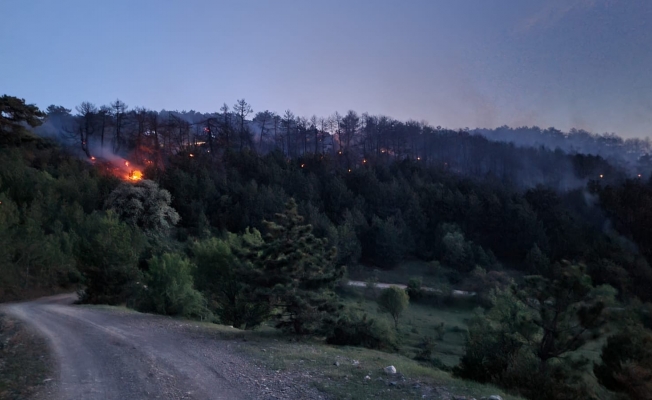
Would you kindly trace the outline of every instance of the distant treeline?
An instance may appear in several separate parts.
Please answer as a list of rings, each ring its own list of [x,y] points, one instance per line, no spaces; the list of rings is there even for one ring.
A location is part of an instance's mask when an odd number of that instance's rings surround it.
[[[109,153],[128,156],[141,165],[152,164],[162,167],[170,156],[182,151],[207,153],[216,158],[225,151],[248,150],[262,155],[275,150],[292,159],[311,155],[330,156],[337,166],[346,170],[360,168],[366,164],[387,165],[398,160],[410,159],[426,165],[485,180],[495,180],[521,188],[531,188],[541,184],[557,190],[567,190],[585,186],[589,180],[601,179],[613,182],[627,176],[649,177],[652,170],[652,160],[648,155],[650,147],[649,141],[634,139],[624,140],[614,135],[593,135],[583,131],[572,130],[568,135],[554,129],[524,128],[512,129],[504,127],[493,130],[452,130],[414,121],[403,122],[384,116],[376,116],[350,111],[342,115],[338,113],[328,117],[297,117],[288,109],[281,115],[266,110],[256,113],[244,99],[236,102],[232,108],[224,103],[219,112],[203,114],[192,111],[154,111],[141,107],[130,108],[119,99],[109,105],[98,107],[88,102],[81,103],[74,112],[61,106],[49,106],[43,126],[36,128],[39,134],[53,136],[84,153],[88,157]]]

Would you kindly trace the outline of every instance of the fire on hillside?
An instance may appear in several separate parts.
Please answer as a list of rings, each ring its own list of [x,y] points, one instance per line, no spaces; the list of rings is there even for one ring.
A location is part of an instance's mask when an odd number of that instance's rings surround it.
[[[100,157],[90,156],[90,162],[98,167],[102,172],[107,173],[123,180],[135,182],[143,179],[143,174],[142,170],[128,161],[123,159],[114,159],[113,161]]]

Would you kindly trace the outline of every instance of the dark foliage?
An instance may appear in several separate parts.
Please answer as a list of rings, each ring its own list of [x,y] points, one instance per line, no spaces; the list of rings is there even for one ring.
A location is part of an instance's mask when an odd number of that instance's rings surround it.
[[[610,390],[626,393],[633,400],[640,400],[652,398],[652,332],[639,326],[632,326],[608,338],[606,345],[602,348],[601,363],[594,366],[594,372],[600,383]]]
[[[350,311],[343,314],[338,320],[332,332],[327,338],[327,343],[331,344],[340,345],[359,346],[374,349],[391,351],[397,349],[397,344],[394,331],[388,325],[381,321],[369,317],[365,314],[361,315]]]
[[[287,203],[285,212],[277,214],[276,222],[266,221],[267,233],[261,244],[253,244],[249,250],[250,265],[244,265],[239,272],[244,279],[253,297],[268,302],[273,311],[272,315],[278,328],[290,330],[298,334],[327,331],[341,309],[337,302],[337,297],[332,290],[343,276],[345,269],[334,264],[337,249],[328,247],[326,240],[317,238],[312,233],[312,226],[303,224],[303,218],[298,213],[295,201],[291,200]]]

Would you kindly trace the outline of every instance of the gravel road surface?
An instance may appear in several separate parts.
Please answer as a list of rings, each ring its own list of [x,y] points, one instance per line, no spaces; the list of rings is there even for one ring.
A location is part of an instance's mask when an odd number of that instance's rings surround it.
[[[125,400],[130,399],[317,399],[324,397],[307,383],[298,382],[280,372],[268,370],[234,349],[241,344],[236,340],[220,340],[207,328],[185,321],[117,309],[77,306],[72,304],[76,298],[73,293],[45,298],[29,302],[3,305],[2,310],[24,321],[47,339],[57,363],[51,380],[44,384],[36,398],[43,399]]]

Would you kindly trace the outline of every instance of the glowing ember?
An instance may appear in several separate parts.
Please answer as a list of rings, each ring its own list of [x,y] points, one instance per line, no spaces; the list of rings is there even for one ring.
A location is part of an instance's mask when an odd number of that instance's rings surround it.
[[[189,155],[190,157],[194,157],[194,154],[190,153]]]
[[[601,178],[603,178],[603,175],[601,174],[598,176]]]
[[[301,164],[301,168],[304,168],[305,164]]]
[[[93,156],[91,156],[91,160],[94,161],[97,159]]]
[[[127,161],[125,161],[124,164],[125,166],[129,166],[129,162]]]
[[[138,181],[142,179],[143,177],[143,175],[141,171],[137,170],[133,170],[129,173],[128,178],[128,179],[134,181]]]

